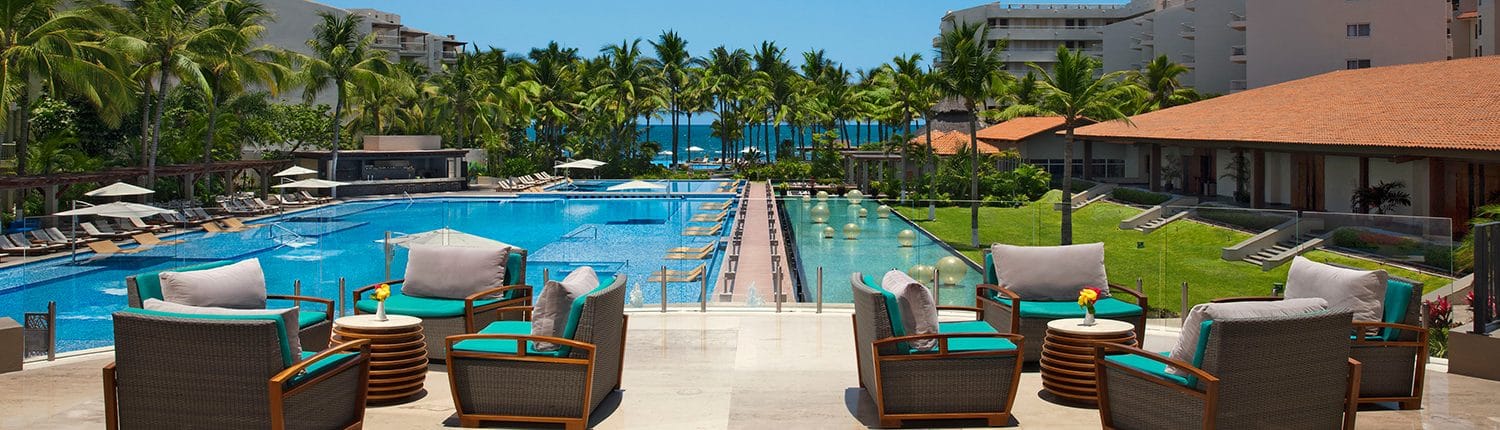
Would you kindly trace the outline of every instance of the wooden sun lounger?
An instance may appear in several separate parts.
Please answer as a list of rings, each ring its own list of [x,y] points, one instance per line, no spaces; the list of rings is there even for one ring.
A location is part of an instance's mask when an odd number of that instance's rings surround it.
[[[716,214],[696,214],[691,218],[690,222],[721,222],[726,218],[729,213],[727,209]]]
[[[700,253],[712,251],[719,242],[715,241],[706,243],[699,247],[677,247],[668,250],[668,253]]]
[[[682,234],[686,236],[717,236],[721,231],[723,226],[722,222],[711,227],[689,227],[685,229]]]
[[[186,242],[183,240],[162,240],[153,233],[148,232],[135,235],[131,237],[138,243],[144,246],[174,245]]]
[[[668,260],[701,260],[706,259],[714,252],[710,250],[705,252],[695,253],[688,252],[684,253],[668,253],[664,258]]]
[[[89,237],[79,237],[76,235],[70,236],[62,232],[56,227],[51,227],[46,230],[48,235],[58,242],[65,242],[70,240],[76,243],[85,243],[94,241],[105,240],[101,238]]]
[[[128,238],[130,234],[126,234],[112,231],[107,233],[103,231],[90,222],[84,222],[79,224],[79,225],[89,236],[99,238],[111,240],[116,240]]]
[[[143,230],[134,229],[129,227],[124,221],[120,221],[120,224],[111,224],[107,219],[101,219],[97,225],[100,230],[108,234],[118,233],[127,236],[143,232]]]
[[[40,252],[35,248],[34,248],[28,243],[16,244],[11,242],[7,237],[0,235],[0,251],[15,254],[26,254]]]
[[[695,269],[684,271],[669,270],[663,271],[656,271],[649,277],[648,282],[694,282],[699,280],[703,275],[706,269],[706,263],[698,265]]]
[[[114,254],[132,254],[146,251],[152,248],[147,245],[143,245],[130,249],[123,249],[109,241],[89,242],[87,246],[97,254],[101,256],[106,256]]]
[[[156,232],[159,231],[168,229],[171,227],[146,223],[141,218],[135,217],[125,218],[129,221],[120,221],[123,225],[127,225],[137,230]]]
[[[250,225],[244,224],[242,220],[237,217],[230,217],[221,221],[226,226],[228,231],[241,231],[253,228],[263,227],[263,224]]]
[[[704,203],[699,206],[699,210],[724,210],[728,208],[732,203],[731,201],[724,201],[721,203]]]
[[[38,243],[28,238],[23,233],[12,233],[7,236],[12,243],[17,247],[27,247],[30,251],[35,252],[48,253],[58,251],[64,249],[66,245],[47,243],[45,241]]]

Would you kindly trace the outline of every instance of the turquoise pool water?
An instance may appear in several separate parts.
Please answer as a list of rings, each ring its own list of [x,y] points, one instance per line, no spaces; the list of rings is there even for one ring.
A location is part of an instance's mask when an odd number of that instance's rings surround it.
[[[505,242],[529,250],[526,282],[540,287],[544,269],[556,280],[579,265],[591,265],[603,275],[626,274],[631,288],[640,285],[646,303],[661,302],[661,284],[645,282],[650,273],[663,266],[684,271],[705,263],[710,288],[715,285],[722,247],[706,260],[664,260],[668,248],[718,242],[722,238],[681,236],[684,227],[710,225],[688,221],[703,202],[721,202],[728,198],[648,198],[608,199],[529,198],[473,199],[459,198],[353,202],[287,215],[259,222],[276,222],[276,226],[226,234],[195,233],[179,237],[188,243],[90,261],[93,253],[79,252],[77,264],[63,258],[0,270],[0,315],[20,320],[25,311],[45,311],[48,300],[58,302],[58,347],[62,352],[112,344],[111,313],[126,306],[125,276],[221,259],[260,258],[271,293],[291,294],[294,280],[301,280],[303,295],[337,298],[339,277],[347,278],[348,290],[381,281],[384,275],[381,239],[386,231],[417,233],[445,227]],[[697,282],[668,284],[667,302],[697,302],[701,286]],[[406,249],[397,247],[391,277],[401,278],[405,267]]]
[[[886,220],[877,216],[878,203],[866,199],[857,206],[842,198],[829,198],[825,203],[829,209],[829,220],[822,224],[814,224],[809,212],[821,202],[815,199],[807,202],[792,197],[781,204],[787,211],[796,240],[798,257],[801,263],[803,284],[811,301],[816,300],[816,271],[820,266],[823,270],[823,293],[825,303],[852,303],[849,276],[855,272],[871,274],[878,278],[891,269],[906,270],[917,264],[936,266],[940,259],[951,256],[963,258],[926,235],[910,223],[893,213]],[[943,286],[939,294],[940,304],[973,306],[973,286],[982,283],[981,272],[967,267],[956,284]],[[912,247],[900,247],[897,236],[904,229],[911,229],[917,235]],[[844,239],[843,227],[851,222],[862,229],[857,240]],[[834,238],[822,238],[824,226],[835,228]],[[862,218],[857,215],[860,208],[866,209],[867,216]]]
[[[718,193],[720,188],[729,181],[709,180],[690,180],[662,181],[650,180],[644,181],[664,186],[658,190],[629,190],[609,191],[609,187],[625,183],[629,180],[575,180],[570,184],[566,183],[558,184],[548,188],[550,191],[568,192],[572,191],[581,192],[643,193],[663,193],[668,192],[686,194]]]

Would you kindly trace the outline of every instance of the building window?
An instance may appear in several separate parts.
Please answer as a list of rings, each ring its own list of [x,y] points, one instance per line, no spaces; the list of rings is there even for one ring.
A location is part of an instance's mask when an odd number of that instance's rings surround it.
[[[1360,37],[1369,37],[1371,30],[1369,23],[1360,23],[1358,24],[1348,24],[1346,27],[1346,35],[1351,38]]]
[[[1359,69],[1370,68],[1372,65],[1370,59],[1350,59],[1346,61],[1346,69]]]
[[[989,27],[1008,27],[1009,25],[1008,18],[991,18],[987,21],[989,21]]]

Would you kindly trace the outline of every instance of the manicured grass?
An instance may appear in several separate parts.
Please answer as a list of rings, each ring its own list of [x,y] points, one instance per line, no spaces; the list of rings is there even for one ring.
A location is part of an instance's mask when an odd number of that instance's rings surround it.
[[[1273,283],[1285,281],[1289,264],[1264,272],[1249,263],[1220,259],[1222,249],[1248,238],[1247,233],[1184,220],[1171,223],[1151,234],[1119,229],[1117,223],[1138,213],[1138,209],[1107,202],[1097,202],[1074,213],[1074,243],[1104,242],[1110,283],[1134,287],[1137,277],[1155,307],[1175,312],[1179,308],[1180,283],[1188,282],[1190,304],[1202,303],[1216,298],[1252,295],[1269,295]],[[1015,208],[984,207],[980,209],[980,242],[984,247],[997,242],[1018,245],[1057,245],[1062,215],[1051,207],[1059,199],[1054,191],[1037,202]],[[983,263],[981,249],[970,246],[970,210],[967,206],[938,208],[935,221],[927,221],[927,207],[901,207],[897,210],[974,261]],[[1393,275],[1423,282],[1428,291],[1448,284],[1446,279],[1319,250],[1303,254],[1310,259],[1366,268],[1383,268]]]

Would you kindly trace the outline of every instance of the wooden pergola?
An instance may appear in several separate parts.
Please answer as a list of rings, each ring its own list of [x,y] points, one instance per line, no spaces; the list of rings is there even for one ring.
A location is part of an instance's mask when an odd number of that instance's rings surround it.
[[[58,209],[58,199],[63,192],[76,185],[100,185],[115,181],[132,182],[143,182],[148,173],[145,168],[132,167],[111,169],[96,172],[64,173],[45,175],[13,176],[0,176],[0,191],[19,190],[22,196],[34,189],[40,191],[44,197],[44,214],[56,213]],[[254,170],[261,178],[267,178],[275,171],[292,165],[294,160],[242,160],[217,162],[210,164],[189,164],[157,166],[157,177],[179,177],[183,181],[185,194],[192,194],[193,184],[197,178],[204,175],[228,172],[231,178],[246,170]],[[261,193],[269,192],[270,182],[261,180]]]

